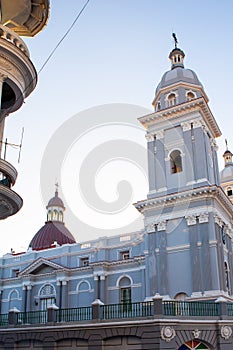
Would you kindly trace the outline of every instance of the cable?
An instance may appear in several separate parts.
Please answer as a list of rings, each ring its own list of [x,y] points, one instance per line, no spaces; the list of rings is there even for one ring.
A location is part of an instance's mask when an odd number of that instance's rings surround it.
[[[39,69],[38,74],[42,73],[41,72],[47,64],[51,58],[54,54],[57,49],[69,33],[72,29],[81,15],[84,11],[88,4],[90,0],[87,0],[86,2],[80,11],[71,25],[63,36],[52,51],[48,57],[45,61],[41,68]]]

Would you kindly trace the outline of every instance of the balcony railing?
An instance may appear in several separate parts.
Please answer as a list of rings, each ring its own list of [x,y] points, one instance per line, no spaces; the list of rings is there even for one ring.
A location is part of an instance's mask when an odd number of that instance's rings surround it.
[[[81,308],[61,309],[56,311],[56,322],[72,322],[87,321],[92,319],[92,308],[90,307],[81,307]]]
[[[199,302],[189,301],[191,302],[185,301],[164,301],[163,304],[163,315],[166,316],[197,316],[201,317],[206,316],[206,317],[211,316],[211,317],[220,315],[219,304],[214,302]]]
[[[220,302],[188,301],[163,301],[161,299],[145,302],[140,302],[124,304],[114,304],[104,305],[101,303],[93,303],[92,306],[76,308],[59,309],[55,306],[47,310],[41,311],[20,312],[16,309],[10,310],[8,314],[4,314],[0,315],[0,327],[27,325],[37,324],[58,323],[98,321],[105,320],[132,319],[154,317],[164,318],[165,317],[172,317],[176,318],[183,317],[190,318],[207,317],[222,318],[227,317],[228,318],[233,317],[233,303]]]
[[[37,311],[25,312],[19,312],[17,315],[17,324],[21,325],[30,324],[42,324],[47,322],[47,311],[45,310],[41,311]]]
[[[136,302],[138,303],[119,304],[115,304],[105,305],[101,306],[101,319],[107,319],[126,318],[143,317],[152,316],[154,312],[153,303],[154,302]]]

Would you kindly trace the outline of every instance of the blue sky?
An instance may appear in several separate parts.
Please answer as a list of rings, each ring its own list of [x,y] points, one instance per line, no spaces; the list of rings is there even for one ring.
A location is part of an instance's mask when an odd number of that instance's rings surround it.
[[[24,206],[18,214],[1,222],[2,239],[0,253],[6,253],[12,248],[18,251],[23,250],[27,247],[32,237],[44,223],[46,216],[45,206],[48,199],[53,196],[55,179],[47,175],[51,191],[45,195],[41,193],[40,179],[41,163],[46,146],[58,128],[71,117],[85,109],[100,105],[114,103],[125,103],[141,106],[152,110],[151,104],[156,86],[164,72],[170,68],[168,56],[173,46],[171,32],[177,33],[179,44],[186,54],[185,67],[193,69],[201,81],[210,100],[210,107],[223,133],[223,137],[218,139],[220,167],[222,167],[221,155],[224,150],[224,138],[228,139],[229,147],[233,150],[232,123],[232,90],[233,24],[232,20],[233,4],[231,0],[216,1],[211,0],[190,2],[182,0],[178,1],[134,0],[91,0],[81,17],[40,74],[37,87],[19,111],[8,117],[5,134],[12,143],[20,140],[21,127],[26,128],[21,159],[21,164],[17,164],[17,152],[9,149],[7,160],[12,162],[20,172],[14,189],[24,198]],[[80,0],[61,1],[53,0],[51,4],[51,14],[46,28],[34,38],[25,40],[29,48],[32,60],[38,70],[69,27],[86,1]],[[79,232],[78,228],[71,227],[66,219],[66,224],[80,241],[87,239],[85,232]]]

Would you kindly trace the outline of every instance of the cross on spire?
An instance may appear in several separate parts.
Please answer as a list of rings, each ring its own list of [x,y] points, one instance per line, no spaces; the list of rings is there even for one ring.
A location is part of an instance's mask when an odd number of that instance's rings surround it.
[[[172,36],[174,40],[175,46],[176,49],[177,47],[178,41],[175,33],[172,33]]]

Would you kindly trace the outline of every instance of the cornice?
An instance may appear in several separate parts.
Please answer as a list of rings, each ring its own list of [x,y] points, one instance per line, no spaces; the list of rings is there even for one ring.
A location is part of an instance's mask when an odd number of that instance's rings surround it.
[[[197,200],[208,197],[213,197],[220,202],[220,203],[228,212],[229,216],[233,217],[233,206],[230,200],[220,186],[212,185],[214,186],[205,186],[185,191],[179,192],[173,194],[161,196],[156,198],[148,199],[140,201],[134,203],[135,208],[140,212],[143,213],[148,210],[154,209],[158,209],[161,207],[171,207],[175,205],[183,204],[185,202],[189,202],[193,200]]]
[[[202,116],[203,116],[208,128],[209,128],[215,137],[221,136],[221,132],[215,119],[208,105],[203,97],[195,99],[158,111],[138,118],[139,122],[147,129],[152,125],[159,124],[165,121],[170,121],[180,117],[185,113],[189,113],[197,111],[201,112]]]

